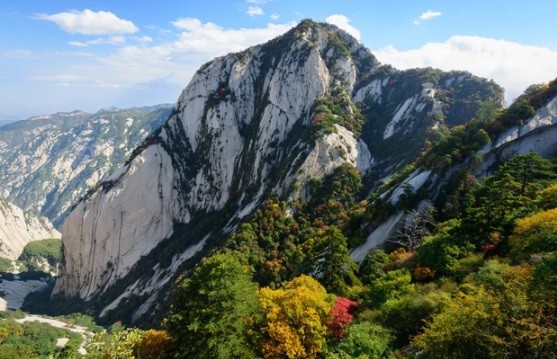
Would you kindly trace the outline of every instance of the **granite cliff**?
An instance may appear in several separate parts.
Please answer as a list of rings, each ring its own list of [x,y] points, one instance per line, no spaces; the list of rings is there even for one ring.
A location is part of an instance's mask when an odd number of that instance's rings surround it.
[[[181,95],[168,120],[132,152],[126,163],[88,192],[75,206],[63,226],[63,266],[52,295],[54,299],[81,305],[108,321],[119,319],[128,322],[153,323],[159,319],[175,279],[224,241],[229,234],[269,197],[298,198],[307,196],[306,188],[311,179],[324,177],[346,161],[365,174],[368,187],[414,160],[426,144],[448,128],[469,121],[482,101],[502,101],[502,89],[494,83],[463,72],[446,73],[430,69],[399,71],[380,64],[370,52],[349,35],[333,26],[304,20],[288,33],[265,44],[213,60],[199,69]]]

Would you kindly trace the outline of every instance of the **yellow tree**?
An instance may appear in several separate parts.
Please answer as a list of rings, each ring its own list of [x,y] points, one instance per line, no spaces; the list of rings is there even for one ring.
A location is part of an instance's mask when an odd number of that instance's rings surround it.
[[[262,331],[264,336],[262,347],[263,356],[268,359],[281,358],[295,359],[300,358],[316,358],[325,346],[327,330],[326,323],[329,317],[332,301],[323,286],[310,277],[303,275],[287,283],[283,288],[274,290],[269,288],[261,288],[260,293],[260,303],[265,313]]]
[[[514,230],[509,240],[511,249],[510,254],[512,258],[518,261],[528,259],[530,255],[538,253],[557,251],[557,208],[549,210],[542,211],[528,217],[517,220]]]

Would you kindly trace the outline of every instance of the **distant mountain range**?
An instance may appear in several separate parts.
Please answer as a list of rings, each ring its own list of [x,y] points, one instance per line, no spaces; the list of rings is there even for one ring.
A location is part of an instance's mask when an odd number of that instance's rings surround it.
[[[0,119],[0,127],[1,127],[14,122],[17,122],[17,120],[4,120]]]
[[[0,128],[0,196],[19,206],[29,213],[47,217],[58,227],[62,224],[71,206],[102,178],[123,164],[130,153],[149,134],[167,119],[171,111],[171,105],[159,105],[148,107],[125,109],[110,108],[101,110],[94,114],[78,111],[33,117],[27,120],[6,124]]]

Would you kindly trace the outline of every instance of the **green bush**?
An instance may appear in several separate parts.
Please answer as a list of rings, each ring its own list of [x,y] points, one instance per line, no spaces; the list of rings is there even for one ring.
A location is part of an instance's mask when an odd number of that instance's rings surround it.
[[[60,261],[61,255],[61,247],[62,243],[60,239],[50,238],[52,239],[45,239],[31,242],[26,245],[22,253],[18,259],[27,263],[34,258],[44,258],[48,261],[50,265],[54,266]]]
[[[0,272],[7,272],[11,270],[12,268],[12,262],[11,260],[6,258],[0,257]]]
[[[59,338],[70,338],[66,346],[74,351],[70,353],[65,352],[71,356],[68,357],[75,357],[77,353],[77,349],[83,339],[80,334],[70,332],[60,328],[56,328],[44,323],[30,322],[18,323],[13,319],[0,320],[0,358],[44,358],[61,357],[61,353],[63,349],[56,347],[56,340]]]
[[[415,287],[411,282],[411,273],[406,269],[399,269],[397,270],[389,271],[383,276],[373,281],[370,287],[370,297],[371,305],[376,307],[390,299],[396,298],[413,292]]]
[[[398,343],[400,346],[408,344],[410,338],[420,332],[424,326],[426,322],[430,320],[433,315],[439,313],[448,305],[450,298],[450,294],[444,292],[431,285],[417,286],[416,292],[394,299],[388,300],[380,309],[380,318],[381,322],[384,326],[393,330],[396,334]]]
[[[388,256],[384,250],[375,248],[368,253],[362,262],[359,269],[359,274],[361,281],[365,284],[371,284],[375,280],[379,278],[385,274],[385,267],[389,260]]]
[[[326,357],[327,359],[356,358],[384,358],[386,354],[390,351],[390,347],[393,337],[389,330],[379,325],[367,322],[355,323],[348,327],[344,338],[333,347]]]
[[[459,224],[458,220],[450,220],[439,225],[436,234],[425,238],[421,246],[418,251],[418,263],[423,266],[433,269],[437,274],[444,275],[452,274],[452,269],[456,264],[459,259],[463,258],[472,252],[473,248],[471,244],[465,242],[461,243],[452,231],[458,228]]]

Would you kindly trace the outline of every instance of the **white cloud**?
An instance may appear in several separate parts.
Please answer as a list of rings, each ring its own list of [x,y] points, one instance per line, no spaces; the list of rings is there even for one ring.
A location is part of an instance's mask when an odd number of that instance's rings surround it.
[[[476,75],[492,79],[505,88],[506,92],[506,99],[508,103],[514,99],[523,92],[525,88],[532,84],[550,81],[557,76],[557,52],[546,48],[526,45],[507,41],[473,36],[464,36],[456,35],[444,42],[428,43],[418,49],[404,50],[399,50],[391,46],[378,50],[373,51],[380,62],[390,64],[401,69],[430,66],[444,70],[466,70]]]
[[[70,51],[63,53],[41,53],[41,59],[36,62],[36,72],[29,71],[29,76],[35,76],[33,81],[29,78],[24,79],[16,86],[11,82],[9,91],[5,85],[6,81],[0,81],[0,91],[4,96],[0,105],[5,113],[12,112],[22,117],[21,98],[37,97],[31,106],[23,107],[28,115],[78,109],[90,111],[113,105],[123,107],[168,102],[177,99],[181,90],[186,86],[195,72],[203,64],[217,56],[225,55],[230,52],[236,52],[267,41],[291,29],[297,23],[271,24],[257,28],[225,28],[212,23],[191,19],[179,19],[174,22],[174,36],[165,42],[158,37],[153,43],[139,42],[132,36],[128,37],[129,44],[103,49],[103,53],[98,52]],[[43,93],[50,93],[46,98]]]
[[[149,36],[144,36],[140,37],[133,37],[134,40],[141,43],[148,43],[153,42],[153,38]]]
[[[84,42],[74,41],[70,41],[69,44],[73,46],[80,47],[88,47],[91,45],[103,44],[120,45],[125,43],[127,39],[123,36],[119,35],[115,35],[107,38],[102,38],[102,37],[91,40],[86,41]]]
[[[325,21],[336,26],[345,31],[351,35],[359,41],[360,41],[361,37],[360,31],[352,25],[350,23],[350,19],[344,15],[338,14],[334,14],[327,17]]]
[[[7,58],[28,58],[32,57],[33,53],[31,51],[24,49],[18,49],[16,50],[11,50],[5,51],[3,52],[3,56]]]
[[[231,52],[241,51],[251,46],[265,42],[285,32],[297,24],[292,22],[284,24],[269,24],[262,28],[244,28],[236,29],[224,28],[212,23],[203,23],[197,19],[189,18],[175,20],[172,24],[181,31],[175,40],[161,43],[155,45],[145,42],[140,42],[119,47],[109,55],[92,57],[73,65],[56,70],[76,77],[61,77],[57,74],[34,77],[35,80],[49,81],[71,84],[74,89],[81,88],[93,84],[98,87],[125,92],[140,92],[151,86],[158,86],[159,91],[176,91],[176,97],[179,90],[185,87],[193,74],[201,65],[217,56],[221,56]],[[76,41],[73,46],[81,46]],[[109,97],[107,103],[113,100]],[[84,42],[85,47],[90,43]],[[131,39],[137,41],[136,37]]]
[[[71,41],[67,43],[69,44],[76,47],[89,47],[90,45],[86,42],[75,41]]]
[[[276,21],[277,20],[278,20],[280,16],[278,13],[274,13],[271,15],[270,16],[271,19]]]
[[[171,23],[173,24],[172,25],[181,30],[192,31],[200,28],[202,25],[201,21],[195,18],[181,18]]]
[[[42,75],[34,76],[30,77],[31,80],[42,81],[49,81],[66,83],[78,81],[85,79],[85,77],[79,75],[69,74],[60,74],[58,75]]]
[[[440,12],[429,10],[427,10],[427,11],[421,14],[414,22],[415,25],[419,25],[421,22],[433,19],[434,18],[442,15],[442,13]]]
[[[121,19],[111,12],[101,11],[95,12],[88,9],[81,11],[64,12],[55,14],[37,14],[36,18],[54,22],[63,30],[69,33],[75,34],[94,35],[119,34],[126,33],[134,33],[139,30],[132,21]]]
[[[262,8],[257,6],[249,6],[247,12],[246,10],[246,14],[253,17],[254,16],[259,16],[264,15],[264,12]]]
[[[233,52],[240,51],[250,46],[262,43],[282,34],[294,26],[296,23],[278,24],[269,24],[264,28],[253,28],[225,29],[211,22],[203,23],[197,19],[189,18],[184,18],[173,22],[173,25],[180,29],[186,30],[180,34],[178,41],[168,45],[176,52],[191,52],[195,53],[206,54],[211,57],[223,55],[229,52]]]

